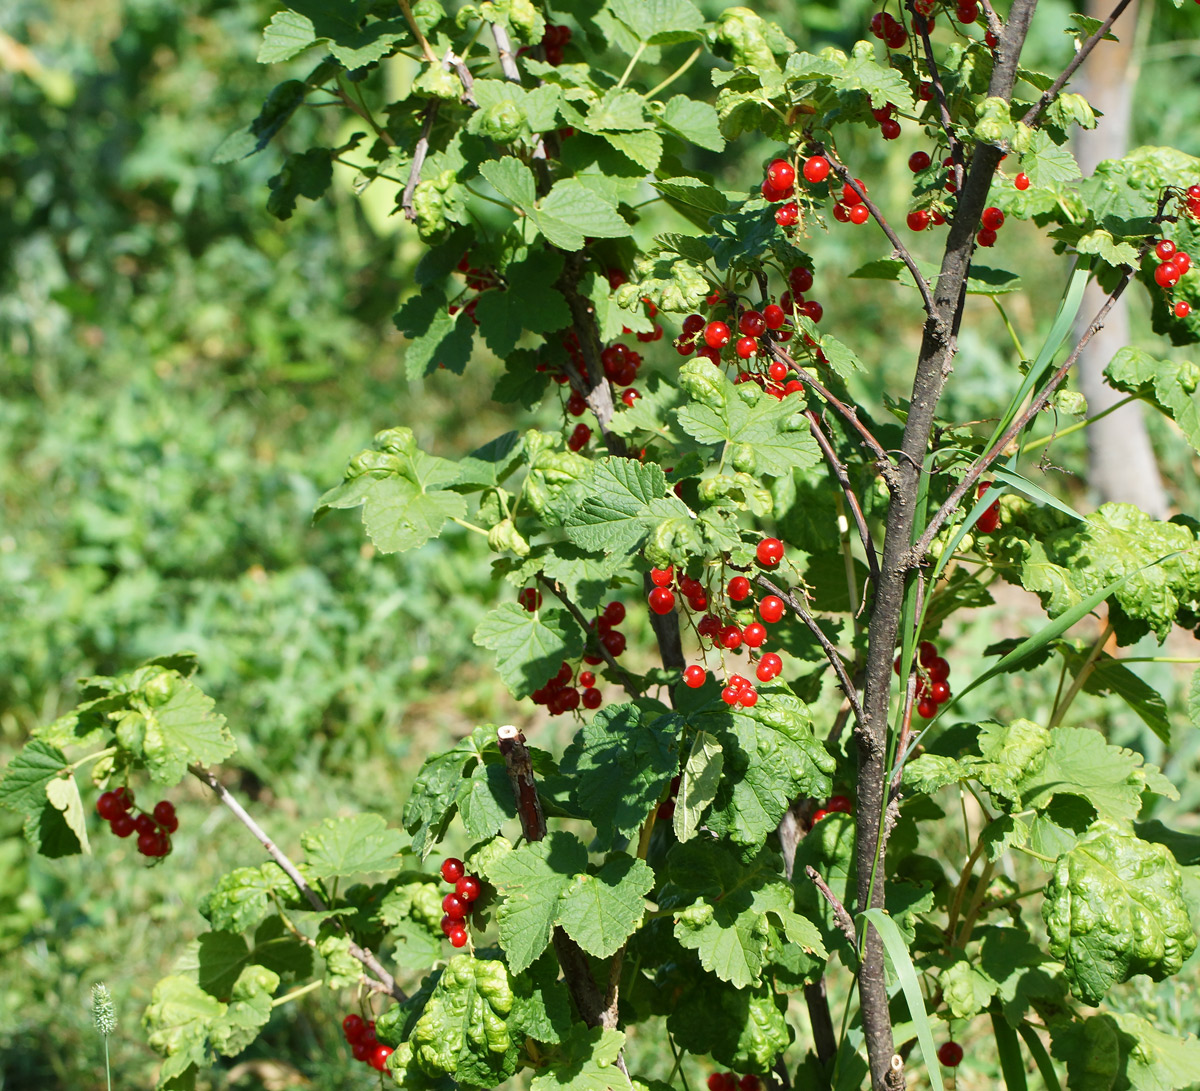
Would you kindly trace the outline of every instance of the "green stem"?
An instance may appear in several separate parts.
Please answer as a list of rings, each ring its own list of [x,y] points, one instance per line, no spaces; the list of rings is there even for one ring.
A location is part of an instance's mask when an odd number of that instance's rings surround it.
[[[645,98],[649,100],[654,98],[657,94],[669,86],[683,75],[699,57],[703,50],[703,46],[697,46],[683,64],[659,84],[646,93]]]
[[[64,771],[74,772],[79,767],[89,762],[96,761],[117,753],[119,748],[115,746],[113,746],[85,756],[65,767]]]
[[[1103,646],[1113,631],[1114,627],[1111,618],[1104,627],[1064,697],[1054,710],[1046,727],[1053,728],[1060,723],[1063,716],[1083,687],[1103,649]]]
[[[1193,664],[1200,663],[1200,657],[1164,657],[1147,656],[1143,657],[1121,657],[1121,663],[1138,662],[1167,663],[1186,664]]]
[[[1072,425],[1044,436],[1031,439],[1022,446],[1019,453],[1023,454],[1027,451],[1044,446],[1055,440],[1062,438],[1087,427],[1133,401],[1140,400],[1140,395],[1130,395],[1096,414]]]
[[[488,538],[489,532],[485,529],[460,518],[456,517],[451,517],[451,521],[464,528],[484,536]]]
[[[1003,306],[995,296],[991,296],[992,301],[1000,314],[1009,335],[1012,340],[1021,360],[1028,359],[1022,346],[1020,339],[1015,330]]]
[[[112,1091],[111,1073],[109,1053],[108,1036],[104,1035],[105,1058],[107,1091]]]
[[[271,1009],[281,1006],[317,989],[321,988],[324,984],[323,980],[318,979],[303,986],[301,986],[279,997],[273,999],[271,1003]]]
[[[988,861],[981,872],[966,915],[961,926],[955,946],[962,950],[968,943],[975,924],[980,912],[986,890],[994,870],[994,862]]]
[[[464,188],[475,197],[479,199],[493,204],[505,209],[511,213],[520,217],[524,217],[525,213],[513,205],[503,201],[478,192],[470,186],[464,184]]]
[[[1050,864],[1056,864],[1056,858],[1042,854],[1025,846],[1013,844],[1012,848],[1040,861]]]
[[[616,84],[614,89],[617,90],[624,87],[632,73],[635,66],[648,45],[645,41],[641,41],[632,57],[630,59],[622,75]]]

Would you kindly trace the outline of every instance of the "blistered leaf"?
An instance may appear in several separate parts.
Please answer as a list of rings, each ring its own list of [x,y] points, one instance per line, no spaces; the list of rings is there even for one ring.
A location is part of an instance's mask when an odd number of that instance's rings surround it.
[[[383,817],[371,812],[348,817],[327,819],[304,833],[301,840],[310,874],[320,880],[399,870],[402,865],[401,855],[406,839],[400,830],[388,827]]]

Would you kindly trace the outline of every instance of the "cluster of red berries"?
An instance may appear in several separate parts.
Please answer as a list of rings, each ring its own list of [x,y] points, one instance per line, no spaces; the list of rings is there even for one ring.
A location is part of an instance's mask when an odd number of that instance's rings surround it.
[[[547,23],[540,44],[544,51],[544,55],[547,63],[556,67],[562,63],[564,58],[563,50],[572,38],[572,32],[570,28],[564,25],[556,25]]]
[[[1176,244],[1170,240],[1162,239],[1156,245],[1154,253],[1159,262],[1154,272],[1154,278],[1157,285],[1169,294],[1191,267],[1190,256],[1184,251],[1177,249]],[[1187,301],[1182,299],[1175,302],[1172,309],[1176,318],[1187,318],[1191,312],[1191,306]]]
[[[475,293],[465,303],[461,302],[466,293],[462,293],[456,298],[460,301],[452,303],[448,306],[449,315],[455,315],[462,309],[477,327],[479,322],[475,313],[479,297],[483,292],[493,289],[503,291],[505,287],[494,271],[473,266],[470,260],[470,252],[466,251],[455,268],[466,277],[466,290]]]
[[[1184,195],[1184,200],[1188,214],[1193,218],[1200,219],[1200,184],[1194,184],[1188,188]],[[1200,0],[1196,1],[1200,4]]]
[[[545,705],[552,715],[560,715],[582,707],[592,710],[599,708],[602,702],[602,694],[596,686],[596,675],[590,670],[581,670],[577,677],[569,662],[563,661],[557,674],[548,683],[530,695],[535,703]],[[615,659],[626,650],[626,637],[614,627],[625,619],[626,611],[624,604],[618,601],[609,602],[592,623],[600,641]],[[535,612],[542,605],[542,595],[536,588],[528,587],[519,592],[518,601],[528,612]],[[588,654],[583,657],[584,663],[594,666],[603,662],[603,656]]]
[[[878,12],[872,16],[869,26],[872,35],[883,42],[891,50],[899,50],[904,48],[907,42],[907,34],[903,26],[888,13],[884,12]]]
[[[466,874],[463,862],[456,858],[448,858],[443,861],[440,871],[444,881],[454,885],[454,891],[445,896],[442,903],[444,915],[440,923],[441,929],[454,948],[464,947],[468,940],[466,918],[474,902],[478,899],[482,888],[477,876]]]
[[[999,500],[996,500],[984,510],[975,524],[974,528],[978,533],[991,534],[1000,528],[1000,511]],[[977,489],[977,498],[981,497],[991,488],[990,483],[981,483]]]
[[[864,225],[871,216],[860,195],[867,193],[867,185],[861,179],[855,178],[854,185],[846,182],[837,196],[833,211],[833,218],[839,222],[849,222],[856,225]]]
[[[376,1037],[376,1025],[374,1020],[367,1021],[354,1012],[343,1018],[342,1027],[346,1042],[350,1045],[354,1059],[366,1063],[378,1071],[384,1071],[388,1059],[394,1050],[390,1047],[379,1043]]]
[[[112,791],[106,791],[99,796],[96,805],[97,814],[109,823],[113,833],[120,838],[125,838],[136,832],[138,852],[147,857],[165,857],[172,849],[170,834],[176,831],[179,825],[173,804],[166,800],[158,801],[150,812],[139,809],[136,817],[131,813],[135,805],[134,793],[127,787],[122,786]]]
[[[698,636],[711,640],[713,647],[736,653],[744,646],[757,652],[767,640],[769,630],[760,622],[754,619],[743,626],[722,620],[717,614],[709,612],[697,624]],[[728,677],[721,695],[726,704],[751,707],[757,702],[758,694],[750,680],[739,674],[733,674]],[[777,538],[764,538],[759,543],[755,554],[762,567],[774,568],[782,558],[785,547]],[[760,653],[756,663],[756,677],[762,682],[769,682],[781,673],[783,664],[780,656],[772,652]],[[782,599],[774,595],[767,595],[758,604],[758,611],[762,621],[773,624],[782,618],[785,608]],[[737,575],[729,581],[725,592],[730,602],[739,603],[751,597],[752,589],[749,578]],[[699,688],[707,682],[708,673],[704,667],[694,664],[684,669],[683,682],[690,688]],[[651,608],[657,610],[653,592],[670,589],[665,584],[656,586],[651,594]],[[652,574],[661,572],[670,582],[671,569],[661,570],[655,569]],[[672,593],[670,603],[661,613],[674,608],[674,597]],[[689,597],[689,605],[698,610],[696,602]]]
[[[961,1064],[964,1054],[962,1046],[954,1041],[949,1041],[944,1043],[938,1048],[937,1055],[940,1063],[944,1066],[950,1068],[956,1068]]]
[[[938,706],[948,701],[952,695],[948,681],[950,670],[949,662],[939,655],[935,645],[930,641],[920,641],[918,648],[917,678],[915,692],[917,713],[924,719],[932,719],[938,711]],[[898,676],[902,665],[898,655],[894,662],[894,671]]]
[[[826,817],[831,813],[841,813],[852,814],[852,802],[847,796],[838,794],[832,796],[813,813],[810,823],[810,828]]]
[[[983,211],[981,218],[981,227],[976,236],[977,243],[984,247],[991,247],[996,243],[998,229],[1003,226],[1005,219],[1003,212],[998,207],[990,206]]]
[[[761,1091],[762,1083],[758,1076],[746,1074],[739,1078],[734,1072],[712,1073],[706,1080],[708,1091]]]

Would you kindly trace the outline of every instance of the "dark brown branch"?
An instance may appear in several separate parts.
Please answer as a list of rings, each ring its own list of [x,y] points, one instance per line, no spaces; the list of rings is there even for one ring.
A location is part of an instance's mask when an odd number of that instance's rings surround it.
[[[587,955],[560,926],[553,931],[553,944],[569,991],[581,1018],[590,1027],[616,1027],[617,991],[611,980],[604,994],[597,987]],[[545,839],[547,830],[530,755],[521,732],[515,726],[508,725],[497,728],[498,747],[503,757],[513,790],[522,831],[527,841],[536,842]]]
[[[988,28],[998,38],[1003,28],[1003,22],[997,14],[989,0],[980,0],[980,6],[984,13]]]
[[[844,418],[863,439],[879,461],[886,467],[890,467],[893,463],[888,453],[858,418],[856,409],[845,404],[828,390],[805,368],[798,364],[796,360],[776,343],[772,342],[769,347],[770,354],[783,362],[796,372],[799,381],[812,389],[828,404]]]
[[[853,920],[845,907],[814,868],[810,865],[805,868],[806,874],[829,904],[834,914],[835,921],[852,946],[857,948],[857,936]]]
[[[594,638],[595,649],[614,673],[628,695],[635,699],[642,695],[632,678],[616,661],[578,606],[573,603],[557,582],[546,577],[544,573],[538,573],[538,579],[551,593],[561,601],[586,635],[591,634]]]
[[[829,161],[833,171],[843,183],[849,187],[866,207],[892,245],[896,254],[908,268],[914,279],[922,298],[924,308],[930,321],[937,322],[934,301],[929,286],[911,253],[895,231],[888,222],[879,208],[859,186],[848,170],[828,149],[825,156]]]
[[[946,135],[954,165],[954,179],[956,187],[962,185],[964,166],[962,145],[955,132],[944,87],[936,61],[928,30],[928,22],[922,18],[922,29],[920,35],[930,78],[938,105],[940,124]]]
[[[401,204],[405,217],[411,222],[416,220],[413,198],[428,152],[431,132],[439,110],[440,100],[434,99],[427,106],[420,136],[415,144],[407,181],[403,194]]]
[[[796,613],[815,636],[838,677],[840,687],[849,702],[857,720],[861,722],[863,713],[856,691],[840,655],[829,639],[812,616],[801,603],[794,593],[780,588],[765,575],[760,574],[755,577],[755,582],[761,587],[780,598]]]
[[[822,451],[830,468],[839,484],[851,509],[866,556],[871,580],[875,582],[879,575],[878,558],[872,537],[860,504],[851,484],[847,469],[840,461],[830,441],[821,428],[819,418],[813,410],[808,410],[807,414],[810,424],[810,430]]]
[[[1112,13],[1079,48],[1062,73],[1027,112],[1021,120],[1025,125],[1031,126],[1045,109],[1061,91],[1078,68],[1109,31],[1116,20],[1130,4],[1131,0],[1119,0]]]
[[[239,802],[212,773],[196,763],[188,766],[190,772],[213,791],[221,801],[253,835],[316,912],[325,913],[330,909],[321,897],[304,878],[292,861],[278,847]],[[387,992],[400,1002],[407,999],[406,995],[372,952],[351,941],[348,952],[375,976],[364,975],[364,982],[372,991]],[[337,925],[345,931],[345,924],[338,920]]]

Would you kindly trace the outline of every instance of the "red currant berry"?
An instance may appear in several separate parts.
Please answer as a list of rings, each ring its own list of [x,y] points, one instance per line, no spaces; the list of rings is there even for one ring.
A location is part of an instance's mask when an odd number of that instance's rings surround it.
[[[977,234],[976,238],[980,246],[987,247],[991,247],[996,243],[997,236],[995,231],[987,228],[982,228]]]
[[[928,670],[931,680],[935,682],[940,681],[944,681],[948,678],[950,671],[950,666],[947,660],[941,657],[936,657],[928,666]]]
[[[928,667],[937,657],[937,649],[933,642],[928,640],[922,640],[918,646],[918,654],[919,662],[924,666]]]
[[[918,92],[918,96],[921,101],[930,101],[934,98],[935,90],[931,82],[923,82],[919,85]]]
[[[963,1059],[964,1053],[961,1045],[952,1041],[941,1044],[937,1051],[938,1059],[943,1066],[950,1068],[956,1068]]]
[[[850,207],[848,217],[850,222],[855,225],[861,225],[866,223],[869,218],[869,212],[864,204],[859,203]]]
[[[589,687],[583,691],[581,700],[584,707],[590,710],[598,709],[602,703],[603,698],[600,690],[593,687]]]
[[[602,636],[601,641],[605,647],[614,658],[619,657],[624,651],[626,647],[626,639],[620,631],[614,629]]]
[[[717,320],[709,323],[704,330],[704,338],[707,345],[711,348],[719,350],[727,345],[731,338],[731,332],[729,327],[725,322]]]
[[[798,380],[790,380],[784,388],[784,396],[800,392],[803,388],[803,383]]]
[[[567,446],[572,451],[577,452],[583,448],[591,438],[591,430],[587,425],[579,424],[574,430],[568,440]]]
[[[775,211],[774,216],[777,225],[781,227],[790,227],[797,223],[799,219],[799,209],[794,200],[782,205]]]
[[[614,601],[607,604],[603,613],[604,618],[612,625],[620,624],[626,618],[626,609],[623,603],[619,601]]]
[[[979,12],[978,6],[974,3],[960,4],[957,9],[956,16],[959,22],[965,25],[973,24],[977,21]]]
[[[934,681],[930,687],[930,696],[937,704],[941,704],[947,701],[951,695],[951,691],[947,682],[943,681]]]
[[[352,1044],[360,1038],[365,1028],[364,1020],[357,1014],[352,1013],[346,1016],[342,1022],[343,1033],[347,1042]]]
[[[741,690],[739,686],[728,685],[722,691],[721,695],[723,702],[729,705],[733,705],[737,703],[740,696]]]
[[[999,38],[990,30],[985,33],[985,43],[989,49],[995,49],[999,42]]]
[[[885,140],[893,140],[898,138],[901,134],[901,126],[899,122],[893,118],[889,117],[881,121],[880,126],[881,134]]]
[[[819,184],[829,175],[831,167],[829,162],[824,156],[811,156],[804,164],[803,173],[806,181],[812,184]]]
[[[981,218],[982,226],[997,232],[1002,226],[1005,221],[1004,213],[997,207],[992,206],[984,209]]]
[[[116,789],[114,794],[120,803],[123,810],[128,812],[135,803],[135,797],[133,791],[125,785]]]
[[[352,1054],[355,1060],[367,1062],[375,1046],[375,1042],[362,1039],[352,1043]]]
[[[813,813],[812,820],[812,825],[814,826],[829,815],[830,811],[826,808],[822,808]]]
[[[758,605],[758,611],[763,621],[769,624],[778,622],[784,614],[784,602],[777,596],[771,595],[763,598]]]
[[[741,359],[747,359],[757,354],[758,348],[757,340],[753,337],[747,336],[739,338],[736,343],[735,350],[737,356]]]
[[[770,681],[781,673],[782,667],[781,657],[775,653],[767,652],[760,658],[756,672],[758,679],[764,682]]]
[[[566,404],[566,410],[568,414],[578,417],[583,415],[587,409],[587,404],[585,399],[577,393],[572,393]]]
[[[695,350],[694,340],[686,339],[675,341],[675,348],[677,353],[682,356],[687,356],[692,354]]]
[[[844,813],[848,814],[852,812],[852,805],[850,799],[844,795],[833,795],[825,805],[825,809],[830,812]]]
[[[703,667],[694,664],[687,667],[683,673],[683,679],[686,685],[690,688],[699,688],[706,682],[707,674]]]
[[[764,308],[763,313],[764,322],[767,328],[773,330],[777,330],[784,324],[786,317],[784,310],[779,305],[771,304]]]
[[[106,791],[99,796],[96,803],[97,814],[104,820],[110,821],[117,816],[124,813],[121,802],[113,791]]]
[[[1176,251],[1176,246],[1171,240],[1163,239],[1156,243],[1155,252],[1160,261],[1165,261],[1172,257]]]
[[[542,595],[537,589],[532,587],[522,589],[519,593],[517,598],[519,604],[529,612],[534,612],[539,609],[542,602]]]
[[[1189,255],[1183,251],[1177,251],[1171,260],[1178,271],[1181,277],[1189,270],[1191,264]]]
[[[674,580],[674,574],[673,565],[668,565],[664,570],[656,567],[651,569],[650,577],[653,585],[659,587],[668,587]]]
[[[456,883],[465,873],[465,869],[462,861],[456,858],[448,858],[443,861],[440,870],[443,880],[448,883]]]
[[[148,857],[158,856],[159,838],[157,832],[153,830],[144,830],[138,832],[137,845],[138,852]]]
[[[929,697],[922,697],[917,706],[918,715],[925,719],[932,719],[936,713],[937,709],[937,704]]]
[[[840,204],[836,204],[833,210],[833,215],[836,221],[844,223],[849,222],[850,216],[848,208]]]
[[[931,218],[930,213],[926,210],[915,210],[907,214],[906,222],[909,228],[915,232],[919,232],[924,230],[929,226]]]
[[[1175,303],[1173,310],[1174,315],[1178,318],[1187,318],[1191,312],[1190,304],[1187,301],[1181,300]]]
[[[823,315],[823,306],[817,301],[808,300],[801,304],[798,309],[802,313],[814,323],[819,323]]]
[[[709,1091],[725,1091],[725,1083],[723,1074],[719,1073],[712,1073],[707,1079],[706,1084]]]
[[[466,915],[469,909],[468,902],[455,893],[450,893],[443,898],[442,907],[445,914],[454,920],[462,920]]]
[[[795,171],[790,163],[782,159],[776,159],[768,167],[766,173],[766,179],[772,187],[778,190],[786,189],[792,186],[795,180]]]
[[[481,891],[481,885],[477,877],[470,875],[465,875],[455,883],[455,891],[458,897],[468,904],[473,902],[478,898]]]
[[[757,691],[751,686],[746,686],[739,688],[738,702],[744,707],[752,707],[757,703],[758,697]]]
[[[748,310],[742,313],[738,323],[739,332],[744,335],[757,338],[766,330],[766,322],[763,314],[756,310]]]
[[[368,1062],[373,1069],[381,1072],[385,1069],[387,1060],[392,1055],[393,1049],[385,1045],[376,1045],[368,1057]],[[461,946],[461,944],[456,944],[456,946]]]
[[[450,932],[461,927],[461,921],[446,915],[441,918],[440,927],[444,935],[448,937]]]
[[[782,361],[776,360],[769,365],[768,372],[769,377],[775,382],[780,383],[784,381],[788,373],[788,367]]]
[[[756,551],[758,562],[765,567],[775,567],[784,556],[784,545],[778,538],[764,538],[758,544]]]
[[[1022,191],[1027,190],[1030,186],[1030,179],[1026,173],[1022,172],[1017,174],[1014,180],[1014,186],[1017,190]]]
[[[734,625],[729,625],[722,629],[719,636],[719,641],[722,646],[731,651],[740,648],[742,641],[741,631]]]
[[[158,825],[152,816],[148,813],[142,812],[136,816],[134,828],[139,835],[143,834],[156,832]]]
[[[684,334],[689,335],[694,335],[700,331],[705,326],[705,319],[700,314],[694,313],[689,315],[683,320],[682,327]]]
[[[654,587],[648,597],[648,603],[651,609],[655,614],[664,615],[671,612],[675,606],[675,594],[667,587]]]
[[[578,684],[585,689],[595,685],[596,678],[594,672],[590,671],[582,671],[578,677]]]
[[[135,821],[132,816],[125,812],[121,812],[110,821],[110,825],[113,833],[120,838],[125,838],[131,835],[135,829]]]
[[[735,576],[729,582],[727,590],[730,598],[734,601],[744,601],[751,593],[751,587],[750,582],[746,577],[740,576]]]
[[[760,622],[751,622],[742,630],[742,640],[749,647],[757,648],[763,644],[767,637],[767,630]]]
[[[920,150],[915,152],[909,157],[908,164],[910,171],[914,173],[918,173],[928,168],[931,163],[931,158],[927,152]]]

